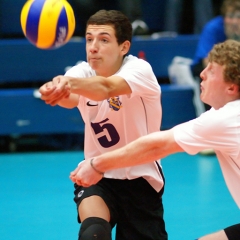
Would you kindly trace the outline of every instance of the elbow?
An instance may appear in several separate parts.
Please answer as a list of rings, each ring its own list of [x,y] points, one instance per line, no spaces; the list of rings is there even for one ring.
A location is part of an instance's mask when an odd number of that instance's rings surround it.
[[[112,97],[111,93],[111,89],[107,88],[109,87],[103,86],[101,88],[97,89],[94,92],[93,90],[94,94],[93,94],[90,99],[94,101],[102,101],[108,99]]]
[[[92,100],[98,102],[103,101],[110,98],[109,94],[105,93],[106,92],[102,92],[100,93],[95,94],[91,97],[88,97]]]
[[[111,91],[112,91],[108,81],[107,78],[102,77],[98,77],[98,81],[99,82],[95,83],[93,91],[90,92],[95,94],[91,94],[91,98],[94,101],[102,101],[110,98],[111,96]]]

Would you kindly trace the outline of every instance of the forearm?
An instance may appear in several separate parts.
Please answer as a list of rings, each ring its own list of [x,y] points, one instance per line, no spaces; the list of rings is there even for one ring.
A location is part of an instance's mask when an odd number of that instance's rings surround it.
[[[168,131],[156,132],[140,138],[127,145],[126,146],[111,152],[109,152],[95,158],[94,159],[94,165],[99,171],[104,172],[114,169],[139,165],[151,162],[167,156],[172,153],[178,152],[182,150],[176,143],[173,137],[173,134],[171,130]]]
[[[77,107],[79,100],[79,95],[71,93],[68,98],[61,99],[57,104],[58,105],[65,108],[71,109],[75,107]]]
[[[95,77],[85,78],[79,79],[75,78],[69,80],[70,89],[71,93],[77,94],[93,100],[96,101],[101,101],[105,99],[109,98],[109,87],[107,83],[106,78],[98,76],[93,76]]]

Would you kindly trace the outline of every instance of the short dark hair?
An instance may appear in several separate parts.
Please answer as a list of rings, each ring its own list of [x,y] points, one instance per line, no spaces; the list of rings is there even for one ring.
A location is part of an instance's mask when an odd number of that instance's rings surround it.
[[[238,85],[240,90],[240,42],[233,40],[226,40],[225,42],[221,43],[215,44],[213,48],[210,52],[208,56],[209,63],[210,62],[215,62],[220,65],[225,67],[224,68],[224,80],[227,82],[231,82]]]
[[[224,0],[221,7],[221,13],[223,16],[227,16],[225,15],[230,11],[234,12],[236,11],[240,11],[240,0]]]
[[[131,42],[132,38],[132,27],[131,23],[127,17],[121,12],[116,10],[100,10],[90,17],[88,21],[87,22],[87,26],[90,25],[112,25],[115,30],[115,35],[117,39],[117,41],[119,45],[126,41],[127,40]]]

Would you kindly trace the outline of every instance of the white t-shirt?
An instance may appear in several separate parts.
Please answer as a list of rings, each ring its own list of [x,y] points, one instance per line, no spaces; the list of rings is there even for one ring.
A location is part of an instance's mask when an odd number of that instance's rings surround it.
[[[209,148],[214,149],[218,159],[227,185],[232,196],[240,209],[240,100],[236,100],[228,103],[223,107],[218,110],[212,108],[208,111],[204,113],[199,117],[193,120],[174,127],[174,136],[177,143],[189,154],[195,154],[204,149]]]
[[[156,131],[160,130],[162,115],[160,99],[161,92],[160,87],[149,63],[136,57],[130,55],[126,56],[120,69],[114,75],[123,77],[129,85],[132,91],[131,95],[121,95],[114,98],[96,102],[82,96],[80,96],[78,107],[85,123],[85,142],[84,146],[85,158],[87,159],[118,148],[122,147],[140,137]],[[105,178],[126,179],[133,179],[142,176],[148,181],[158,193],[163,185],[163,180],[159,170],[159,162],[154,162],[146,164],[132,167],[118,169],[109,171],[104,174]],[[95,72],[85,61],[69,69],[64,75],[76,77],[89,77],[96,76]]]

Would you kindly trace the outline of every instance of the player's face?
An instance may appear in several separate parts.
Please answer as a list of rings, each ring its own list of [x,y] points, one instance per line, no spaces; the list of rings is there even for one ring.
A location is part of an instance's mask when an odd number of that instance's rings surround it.
[[[224,18],[225,32],[226,35],[228,39],[231,39],[239,41],[240,39],[240,11],[233,11],[235,12],[229,11]]]
[[[86,46],[87,60],[91,67],[96,71],[97,75],[99,75],[107,77],[112,75],[118,71],[122,63],[123,57],[126,53],[124,49],[125,43],[118,45],[117,38],[116,40],[115,32],[114,28],[110,25],[89,25],[86,30]]]
[[[200,96],[202,101],[208,104],[216,109],[218,109],[226,104],[227,100],[227,91],[229,83],[225,82],[224,79],[223,73],[224,69],[224,66],[222,66],[214,62],[210,63],[208,63],[207,67],[201,72],[200,76],[202,80],[201,85],[201,94]]]

